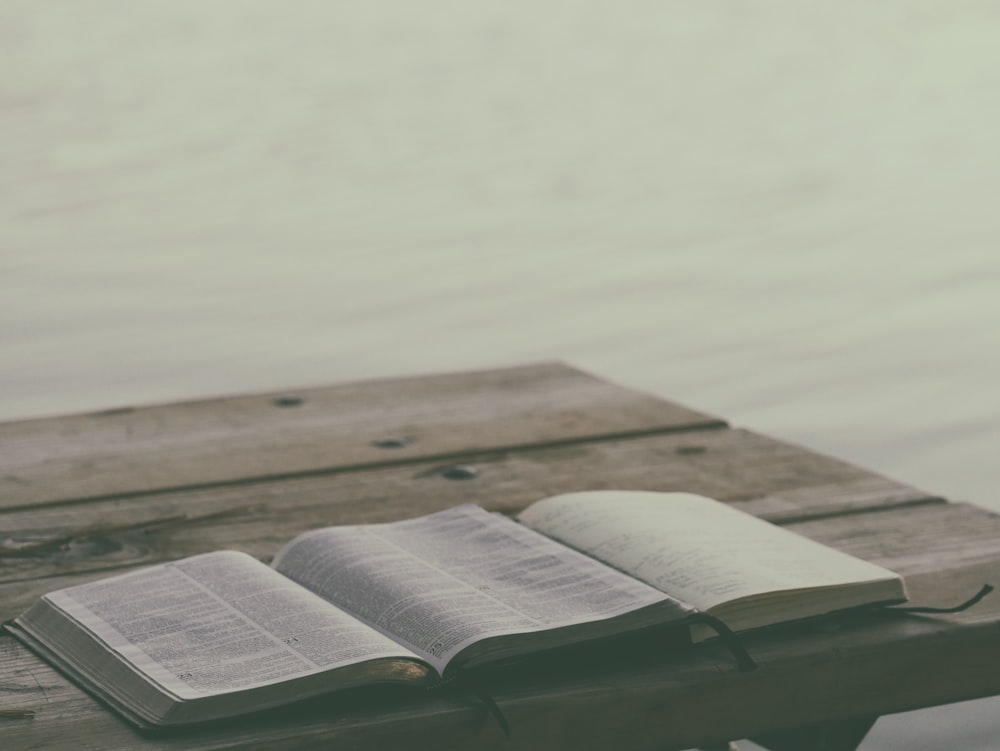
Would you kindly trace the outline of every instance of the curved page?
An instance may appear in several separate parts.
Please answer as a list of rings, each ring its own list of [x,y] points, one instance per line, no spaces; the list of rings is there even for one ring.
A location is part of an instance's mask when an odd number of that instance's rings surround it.
[[[225,551],[202,555],[50,593],[46,599],[126,659],[140,671],[178,697],[188,699],[271,684],[380,657],[416,657],[408,651],[244,553]]]
[[[497,514],[492,514],[470,504],[419,518],[385,524],[326,528],[302,534],[278,553],[273,564],[278,571],[406,645],[442,672],[448,660],[467,646],[487,637],[540,631],[616,617],[658,603],[672,602],[663,593]],[[678,620],[690,612],[678,603]]]
[[[599,559],[705,611],[726,602],[770,593],[825,589],[892,581],[894,586],[876,590],[885,599],[903,596],[898,575],[884,568],[826,546],[704,496],[687,493],[664,493],[637,491],[594,491],[564,494],[539,501],[519,514],[522,523]]]

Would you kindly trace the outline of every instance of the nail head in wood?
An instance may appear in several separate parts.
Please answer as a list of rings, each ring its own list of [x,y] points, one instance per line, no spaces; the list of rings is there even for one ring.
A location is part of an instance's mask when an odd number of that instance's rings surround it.
[[[389,437],[387,438],[379,439],[372,442],[373,445],[379,448],[389,449],[404,448],[409,442],[407,439],[398,437]]]
[[[474,467],[463,465],[455,465],[446,468],[441,471],[441,475],[446,478],[452,480],[462,480],[473,479],[478,475],[478,471]]]
[[[691,445],[681,446],[675,449],[675,453],[682,455],[696,455],[705,453],[707,450],[705,446]]]

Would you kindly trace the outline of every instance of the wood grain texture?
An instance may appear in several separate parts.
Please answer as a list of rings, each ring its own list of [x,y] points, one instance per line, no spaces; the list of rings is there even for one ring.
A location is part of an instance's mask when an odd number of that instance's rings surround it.
[[[0,424],[0,508],[6,508],[153,490],[412,461],[431,457],[554,442],[580,441],[622,434],[677,430],[724,425],[719,419],[608,383],[556,362],[507,369],[356,383],[282,393],[245,396]],[[387,440],[405,444],[384,449],[376,443]]]
[[[302,402],[277,407],[274,394],[1,425],[20,492],[0,505],[0,619],[15,616],[43,593],[134,567],[230,546],[265,558],[300,530],[326,525],[386,521],[470,502],[509,514],[557,492],[598,488],[685,490],[704,493],[903,574],[915,604],[950,605],[1000,577],[1000,516],[971,506],[955,504],[836,459],[743,430],[729,429],[719,420],[607,384],[561,365],[546,364],[504,371],[346,385],[295,393]],[[649,636],[572,655],[543,655],[530,663],[493,669],[481,677],[508,717],[516,735],[508,743],[477,702],[458,694],[351,693],[211,728],[164,736],[141,736],[7,636],[0,638],[0,710],[34,711],[34,719],[0,718],[4,747],[79,749],[92,741],[101,749],[288,749],[412,747],[413,738],[436,748],[611,748],[626,735],[636,748],[672,749],[781,731],[790,723],[825,723],[998,693],[1000,677],[992,667],[1000,657],[1000,598],[992,597],[966,613],[935,617],[876,611],[763,630],[746,638],[761,669],[741,675],[726,652],[712,643],[676,652]],[[381,449],[372,442],[389,437],[406,439],[403,447]]]
[[[476,476],[461,481],[446,478],[448,463],[430,462],[131,496],[0,513],[0,619],[14,616],[47,591],[110,572],[222,548],[235,548],[259,557],[270,556],[284,543],[305,529],[328,525],[378,522],[419,515],[468,502],[512,514],[534,501],[558,492],[600,488],[686,490],[728,501],[758,516],[784,523],[851,512],[935,502],[933,497],[855,466],[743,430],[708,430],[468,455],[461,460]]]
[[[1000,656],[997,622],[1000,607],[987,599],[972,613],[955,616],[917,616],[891,612],[847,615],[817,623],[782,626],[747,636],[746,643],[761,667],[752,673],[736,673],[730,657],[716,645],[706,644],[676,653],[656,651],[648,642],[590,651],[589,662],[551,657],[530,665],[494,670],[482,678],[515,729],[511,742],[506,741],[479,706],[464,696],[326,697],[323,702],[258,719],[248,718],[206,732],[163,738],[142,737],[7,637],[0,641],[0,707],[33,709],[36,719],[5,723],[4,739],[15,747],[80,748],[78,738],[101,738],[102,748],[129,749],[207,748],[253,750],[281,747],[292,751],[337,747],[364,749],[408,747],[416,733],[429,748],[603,749],[620,746],[623,732],[636,748],[684,749],[699,743],[769,733],[795,723],[825,723],[862,714],[899,711],[998,692],[1000,679],[993,667]],[[979,581],[981,572],[972,568],[956,583],[964,589]]]

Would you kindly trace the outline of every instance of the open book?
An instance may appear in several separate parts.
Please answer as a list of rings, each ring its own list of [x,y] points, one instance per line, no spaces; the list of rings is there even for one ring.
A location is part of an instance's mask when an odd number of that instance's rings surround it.
[[[894,573],[809,540],[710,499],[686,493],[599,491],[554,496],[526,508],[517,521],[468,505],[400,522],[315,529],[293,539],[279,551],[270,567],[243,553],[227,551],[208,553],[49,593],[7,626],[28,645],[131,720],[142,726],[171,726],[239,715],[340,689],[378,683],[429,684],[495,661],[670,623],[703,637],[698,617],[705,611],[724,619],[732,629],[751,628],[867,604],[905,600],[902,580]]]

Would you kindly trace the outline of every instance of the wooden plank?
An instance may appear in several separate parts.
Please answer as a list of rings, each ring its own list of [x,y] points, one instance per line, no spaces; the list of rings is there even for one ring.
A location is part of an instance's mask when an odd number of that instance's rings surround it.
[[[0,508],[255,478],[419,460],[437,456],[548,443],[587,440],[597,437],[724,425],[717,418],[617,386],[556,362],[507,369],[351,383],[322,388],[228,398],[0,424]]]
[[[809,625],[786,626],[749,635],[745,641],[761,667],[756,672],[737,674],[727,653],[710,643],[675,653],[657,651],[649,642],[591,651],[589,659],[548,657],[531,666],[512,667],[487,675],[483,681],[510,720],[514,736],[507,742],[481,709],[467,698],[450,696],[387,699],[331,697],[318,706],[305,707],[258,720],[248,718],[216,730],[161,739],[141,737],[7,637],[0,639],[0,707],[36,710],[36,719],[4,723],[4,740],[15,748],[76,749],[80,738],[101,738],[106,749],[153,749],[198,748],[254,750],[278,747],[291,751],[337,747],[361,749],[403,746],[418,736],[424,746],[439,748],[530,749],[563,748],[591,749],[622,748],[623,736],[636,748],[681,749],[713,741],[764,734],[785,728],[790,717],[803,724],[819,724],[868,713],[888,713],[1000,692],[1000,675],[993,668],[1000,656],[1000,640],[996,639],[997,602],[983,601],[981,616],[918,616],[895,613],[854,614]],[[971,569],[958,585],[964,590],[979,580],[980,571]],[[943,556],[942,565],[960,572]]]
[[[863,559],[870,560],[905,575],[913,605],[948,606],[971,595],[984,583],[1000,584],[1000,518],[992,512],[962,504],[929,504],[792,524],[788,528]],[[5,578],[0,584],[0,621],[15,617],[44,593],[125,570],[199,552],[230,547],[266,558],[293,534],[267,545],[263,551],[253,543],[244,543],[241,531],[262,538],[280,523],[280,514],[241,522],[217,523],[217,518],[186,528],[182,525],[158,533],[154,526],[149,534],[143,527],[83,544],[81,552],[4,560]],[[960,590],[944,561],[960,571],[980,570],[982,579],[969,592]],[[985,612],[977,607],[975,614]]]
[[[541,694],[528,700],[523,677],[495,689],[511,719],[529,738],[513,747],[533,748],[565,741],[563,700],[585,704],[593,714],[613,713],[621,719],[623,695],[639,702],[646,712],[680,703],[700,717],[719,710],[718,702],[751,703],[762,715],[739,714],[743,722],[713,720],[711,729],[734,738],[781,728],[778,716],[768,716],[763,708],[788,705],[789,681],[818,699],[814,705],[799,703],[796,716],[823,721],[851,706],[849,687],[868,686],[873,695],[882,691],[880,712],[897,711],[955,698],[955,691],[968,698],[1000,689],[993,671],[982,668],[970,677],[968,649],[980,655],[984,646],[997,650],[994,624],[1000,612],[1000,601],[992,598],[964,615],[926,617],[874,614],[866,620],[857,616],[812,627],[785,628],[775,643],[756,636],[751,648],[771,680],[744,684],[743,676],[734,676],[724,654],[715,655],[699,668],[687,657],[662,668],[667,676],[640,670],[603,676],[597,685],[570,671],[570,679],[534,676],[527,685]],[[902,512],[876,512],[797,523],[791,528],[902,570],[918,602],[950,605],[958,593],[969,592],[1000,569],[1000,516],[971,506],[944,504],[915,507]],[[101,734],[112,748],[171,748],[174,744],[142,740],[113,716],[98,710],[89,699],[19,647],[9,643],[0,650],[5,659],[0,669],[1,707],[37,708],[39,715],[31,729],[7,722],[16,734],[56,749],[66,742],[67,723]],[[312,717],[303,735],[285,744],[289,749],[316,748],[334,740],[365,748],[399,741],[416,731],[443,748],[460,747],[464,741],[492,748],[495,730],[463,699],[439,699],[428,704],[353,709],[334,723]],[[199,746],[225,748],[265,748],[291,729],[279,722],[251,734],[229,731],[199,739]],[[691,724],[649,729],[650,717],[641,717],[641,737],[664,748],[682,748],[717,736],[694,735],[710,730],[704,723],[676,734]],[[939,672],[932,681],[912,680],[889,691],[883,680],[871,689],[871,676],[916,669],[903,656],[906,649],[914,663]],[[727,688],[722,698],[711,699],[723,687],[717,682],[720,672],[741,683],[746,694]],[[808,671],[788,660],[787,646],[791,637],[798,644],[797,659],[809,662]],[[829,685],[807,679],[818,672],[839,688],[832,705]],[[588,745],[574,736],[575,746],[595,749],[605,741]],[[899,653],[887,662],[883,651],[891,648]],[[760,701],[761,694],[784,704],[775,705]],[[722,715],[731,716],[728,704],[722,704]],[[590,727],[594,737],[603,737],[597,728]],[[967,630],[978,624],[985,630]]]
[[[694,491],[714,496],[825,542],[901,571],[916,604],[948,605],[1000,577],[1000,526],[997,515],[942,500],[852,465],[744,431],[729,430],[718,420],[607,384],[559,365],[543,365],[497,372],[340,386],[295,394],[306,401],[282,408],[266,395],[0,426],[0,440],[17,448],[4,470],[24,493],[0,504],[0,619],[19,613],[44,592],[147,563],[229,546],[264,557],[306,527],[396,519],[467,502],[510,513],[555,492],[606,487]],[[516,730],[508,743],[478,705],[463,696],[369,697],[362,693],[190,735],[147,737],[137,734],[11,640],[0,636],[0,709],[34,709],[35,720],[0,720],[5,747],[77,748],[79,738],[101,738],[102,747],[122,749],[229,748],[236,749],[381,748],[421,742],[441,748],[617,748],[625,730],[636,747],[679,748],[730,738],[772,733],[786,727],[789,715],[808,725],[1000,692],[1000,678],[989,667],[1000,655],[995,633],[1000,599],[994,596],[967,613],[932,617],[875,612],[768,630],[747,638],[761,670],[737,675],[728,655],[710,643],[677,654],[633,644],[576,661],[547,657],[534,666],[502,669],[484,678]],[[372,443],[383,437],[403,437],[405,446],[383,449]]]
[[[465,457],[475,476],[465,480],[447,480],[447,465],[428,463],[127,497],[0,514],[0,566],[0,619],[13,616],[46,591],[67,585],[66,575],[91,575],[228,547],[262,557],[273,554],[284,542],[305,529],[325,525],[376,522],[418,515],[469,502],[510,514],[551,493],[609,487],[628,489],[687,490],[713,496],[773,521],[787,522],[858,510],[930,502],[925,493],[840,461],[742,430],[709,430],[564,446],[537,448]]]
[[[895,511],[872,512],[858,517],[846,516],[794,524],[789,527],[799,533],[862,558],[876,562],[898,572],[911,575],[941,572],[947,569],[942,562],[946,560],[950,566],[965,566],[997,560],[991,583],[1000,586],[1000,514],[968,504],[951,503],[926,505]],[[943,598],[962,598],[963,592],[940,593]]]

